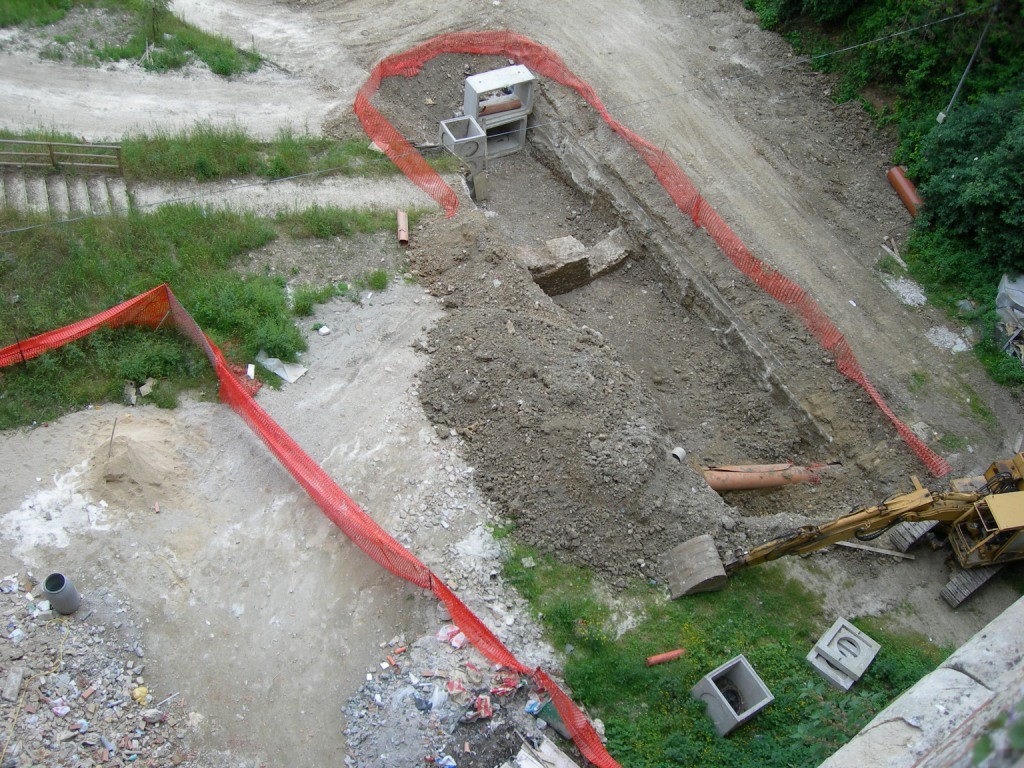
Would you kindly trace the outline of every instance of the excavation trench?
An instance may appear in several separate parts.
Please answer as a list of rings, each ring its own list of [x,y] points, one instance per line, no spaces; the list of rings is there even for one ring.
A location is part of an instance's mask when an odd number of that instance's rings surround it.
[[[892,472],[913,464],[893,430],[856,387],[837,374],[830,359],[786,309],[765,296],[728,262],[709,238],[675,208],[646,165],[571,91],[545,82],[525,150],[490,163],[487,198],[474,210],[467,200],[454,220],[429,223],[413,238],[412,266],[448,310],[425,347],[432,359],[423,376],[420,398],[441,435],[460,434],[481,486],[518,527],[524,542],[603,572],[619,585],[635,577],[660,578],[659,557],[682,540],[710,532],[725,556],[814,518],[828,517],[883,493]],[[406,136],[421,138],[458,108],[463,76],[507,63],[482,57],[438,56],[414,78],[389,78],[381,88],[377,106]],[[838,463],[822,485],[717,495],[707,487],[698,471],[702,465],[787,461]],[[535,266],[568,237],[572,248],[592,255],[614,242],[627,254],[596,279],[584,268],[569,268],[555,280]],[[688,453],[682,463],[671,456],[679,445]]]

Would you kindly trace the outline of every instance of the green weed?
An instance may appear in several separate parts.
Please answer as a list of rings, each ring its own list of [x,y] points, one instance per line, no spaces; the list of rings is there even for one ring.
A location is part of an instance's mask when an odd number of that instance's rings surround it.
[[[927,371],[917,370],[911,373],[910,380],[908,387],[910,392],[917,395],[923,395],[926,391],[930,376]]]
[[[387,271],[383,269],[377,269],[367,275],[366,280],[368,287],[372,290],[377,292],[384,291],[387,287],[389,283],[389,276]]]
[[[307,317],[313,314],[313,310],[316,304],[323,304],[332,298],[343,294],[338,285],[328,284],[320,287],[306,286],[297,287],[292,293],[292,311],[295,316],[302,317]]]
[[[906,272],[894,256],[887,254],[879,259],[876,263],[876,267],[880,272],[897,277],[905,274]]]

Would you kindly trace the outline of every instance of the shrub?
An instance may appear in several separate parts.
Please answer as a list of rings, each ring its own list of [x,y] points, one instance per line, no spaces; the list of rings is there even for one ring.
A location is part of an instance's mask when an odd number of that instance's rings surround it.
[[[943,125],[936,127],[923,139],[916,171],[924,181],[920,192],[925,201],[919,226],[929,226],[942,230],[959,243],[964,256],[960,265],[969,269],[976,263],[985,271],[1024,271],[1024,189],[1020,176],[1024,163],[1024,92],[986,96],[973,104],[963,104],[954,109]],[[952,274],[952,281],[960,280],[960,274]]]

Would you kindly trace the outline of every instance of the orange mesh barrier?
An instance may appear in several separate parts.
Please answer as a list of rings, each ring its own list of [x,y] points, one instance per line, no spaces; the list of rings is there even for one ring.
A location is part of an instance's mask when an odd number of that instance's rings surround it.
[[[792,309],[822,346],[834,357],[838,371],[861,387],[892,423],[901,437],[935,476],[943,476],[951,471],[950,464],[927,447],[893,412],[865,375],[843,335],[811,296],[796,283],[757,259],[710,205],[676,163],[655,146],[614,119],[590,86],[567,68],[555,52],[523,36],[509,31],[455,32],[433,38],[402,53],[385,58],[375,67],[357,95],[353,109],[367,133],[409,178],[442,206],[449,218],[457,212],[458,200],[454,192],[370,102],[384,78],[395,76],[414,77],[427,61],[442,53],[454,53],[505,56],[527,66],[536,73],[558,82],[574,90],[598,112],[612,130],[620,135],[641,155],[678,208],[709,234],[720,249],[734,265],[770,296]]]
[[[239,415],[322,510],[360,549],[393,574],[422,588],[428,589],[447,606],[454,622],[473,645],[491,661],[533,678],[536,684],[551,695],[557,709],[586,758],[601,768],[618,768],[619,764],[606,752],[595,730],[568,696],[540,669],[532,670],[521,662],[455,594],[442,580],[368,516],[276,422],[253,399],[250,382],[229,366],[218,347],[208,338],[165,284],[88,319],[32,338],[0,350],[0,367],[19,363],[82,337],[102,327],[118,327],[130,324],[158,327],[174,326],[204,350],[215,369],[220,386],[220,397]]]
[[[169,293],[165,286],[160,286],[107,310],[91,318],[79,321],[63,328],[32,337],[0,350],[0,368],[34,358],[48,351],[88,335],[102,327],[114,328],[130,324],[136,324],[157,327],[167,318],[170,311],[167,297]]]

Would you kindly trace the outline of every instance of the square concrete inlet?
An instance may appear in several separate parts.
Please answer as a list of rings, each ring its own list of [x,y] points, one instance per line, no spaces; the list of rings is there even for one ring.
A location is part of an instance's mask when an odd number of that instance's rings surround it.
[[[847,690],[861,677],[880,650],[880,645],[841,616],[821,637],[807,657],[808,662],[836,687]]]
[[[775,699],[773,695],[757,674],[744,655],[739,655],[704,676],[690,692],[693,697],[705,703],[707,712],[720,736],[725,736],[751,718]]]

